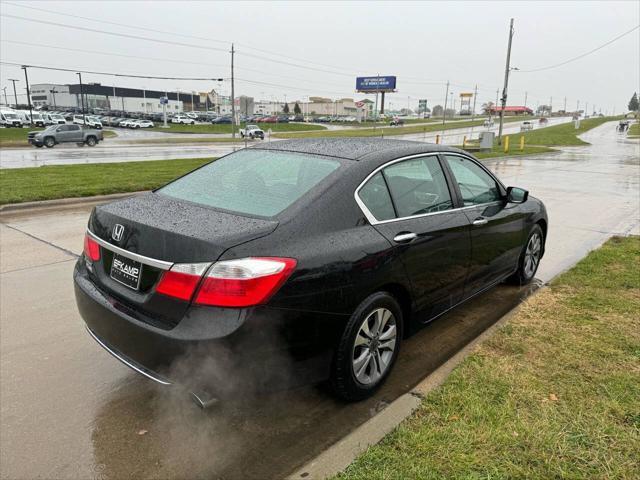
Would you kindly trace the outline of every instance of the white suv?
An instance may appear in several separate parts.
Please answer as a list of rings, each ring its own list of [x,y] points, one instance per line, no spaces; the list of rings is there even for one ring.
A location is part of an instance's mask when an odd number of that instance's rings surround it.
[[[195,125],[195,120],[186,116],[187,115],[176,115],[171,119],[171,123],[178,124],[186,124]]]

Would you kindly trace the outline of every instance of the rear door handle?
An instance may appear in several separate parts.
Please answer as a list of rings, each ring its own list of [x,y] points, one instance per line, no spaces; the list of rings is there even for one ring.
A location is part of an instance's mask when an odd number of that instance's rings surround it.
[[[478,218],[473,221],[473,225],[475,226],[479,226],[486,225],[488,222],[489,221],[485,218]]]
[[[398,243],[408,243],[412,241],[417,238],[418,234],[411,232],[407,232],[398,234],[394,237],[394,241]]]

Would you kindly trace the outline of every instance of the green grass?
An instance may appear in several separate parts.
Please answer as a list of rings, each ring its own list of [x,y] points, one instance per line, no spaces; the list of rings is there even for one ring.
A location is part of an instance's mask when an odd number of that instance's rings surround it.
[[[519,141],[520,136],[524,135],[526,145],[563,146],[569,146],[588,145],[588,143],[578,138],[577,136],[606,122],[618,119],[621,117],[598,117],[580,121],[580,126],[577,130],[573,122],[548,127],[541,129],[535,130],[521,134],[519,133],[511,135],[511,142]]]
[[[627,133],[628,136],[634,136],[632,137],[639,136],[640,136],[640,123],[635,123],[631,125]]]
[[[473,151],[469,152],[478,159],[490,158],[509,157],[523,155],[532,155],[553,152],[556,151],[552,148],[541,146],[531,146],[525,145],[524,149],[520,151],[519,147],[514,148],[510,148],[509,152],[505,154],[503,147],[495,145],[491,151],[485,151],[481,152]]]
[[[156,122],[156,126],[147,130],[169,133],[202,134],[228,134],[232,133],[232,126],[229,124],[206,124],[192,125],[174,124],[168,123],[168,128],[161,127],[161,122]],[[302,131],[310,131],[325,130],[326,127],[319,125],[312,125],[301,123],[258,123],[257,125],[266,132],[270,129],[275,132]],[[243,122],[239,128],[245,128]]]
[[[418,125],[399,127],[392,127],[388,126],[377,128],[364,128],[337,130],[327,130],[319,132],[304,132],[282,133],[274,134],[274,137],[281,138],[296,138],[339,137],[370,137],[391,136],[429,132],[434,132],[453,129],[480,126],[484,124],[484,119],[455,122],[443,124],[439,122],[433,123],[426,125]],[[511,117],[505,120],[506,123],[521,121],[522,117]]]
[[[148,190],[155,188],[211,160],[202,158],[198,159],[186,159],[81,165],[46,166],[34,168],[6,169],[0,170],[0,204],[87,196]]]
[[[35,131],[39,131],[44,130],[41,128],[2,128],[0,131],[0,148],[28,147],[32,147],[27,141],[28,132]],[[116,133],[112,131],[104,130],[103,134],[105,138],[117,137]]]
[[[640,463],[640,237],[613,238],[547,287],[524,302],[515,316],[490,339],[484,343],[453,372],[441,387],[425,397],[418,410],[377,445],[370,448],[337,478],[344,479],[545,479],[558,478],[581,479],[638,479]]]

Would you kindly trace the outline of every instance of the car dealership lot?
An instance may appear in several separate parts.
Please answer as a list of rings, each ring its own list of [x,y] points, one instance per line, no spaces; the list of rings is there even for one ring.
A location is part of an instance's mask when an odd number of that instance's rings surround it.
[[[80,208],[35,215],[3,214],[0,227],[1,365],[0,409],[3,428],[0,450],[3,477],[87,478],[160,477],[271,478],[285,475],[351,430],[414,385],[519,302],[526,291],[502,285],[447,315],[407,341],[387,385],[371,401],[350,405],[339,403],[320,389],[306,388],[219,406],[201,413],[177,392],[159,394],[151,384],[115,361],[88,337],[75,307],[71,277],[75,255],[80,254],[89,208]],[[571,265],[613,233],[625,233],[638,224],[639,167],[639,144],[617,137],[610,122],[581,136],[594,145],[565,149],[562,153],[525,158],[502,159],[485,162],[507,184],[525,187],[547,204],[550,221],[548,247],[537,276],[543,283]]]
[[[161,144],[162,140],[180,138],[186,141],[192,138],[212,137],[211,135],[197,134],[179,134],[140,130],[127,130],[119,129],[117,138],[106,141],[91,149],[62,145],[50,150],[30,148],[9,148],[0,150],[0,168],[17,168],[69,164],[136,161],[185,158],[219,157],[244,146],[244,142],[238,137],[238,143]],[[436,143],[436,137],[440,137],[440,142],[449,145],[461,145],[465,136],[468,138],[475,137],[487,128],[478,126],[473,128],[459,128],[447,130],[443,133],[438,131],[393,136],[393,138]],[[512,135],[519,133],[521,122],[504,123],[504,135]],[[550,119],[546,126],[550,126],[571,121],[571,117],[559,117]],[[142,145],[130,144],[137,139],[150,143]],[[392,127],[380,128],[381,136],[385,130],[389,131]],[[498,127],[496,123],[490,130],[497,131]],[[248,140],[256,143],[263,140]],[[279,141],[274,138],[266,141]],[[153,144],[154,139],[159,143]],[[536,128],[540,128],[536,122]]]

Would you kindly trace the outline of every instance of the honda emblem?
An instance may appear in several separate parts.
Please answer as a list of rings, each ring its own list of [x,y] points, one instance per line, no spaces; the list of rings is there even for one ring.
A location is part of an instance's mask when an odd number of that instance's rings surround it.
[[[118,241],[118,242],[122,239],[124,231],[124,226],[120,224],[115,224],[113,228],[112,235],[113,240]]]

